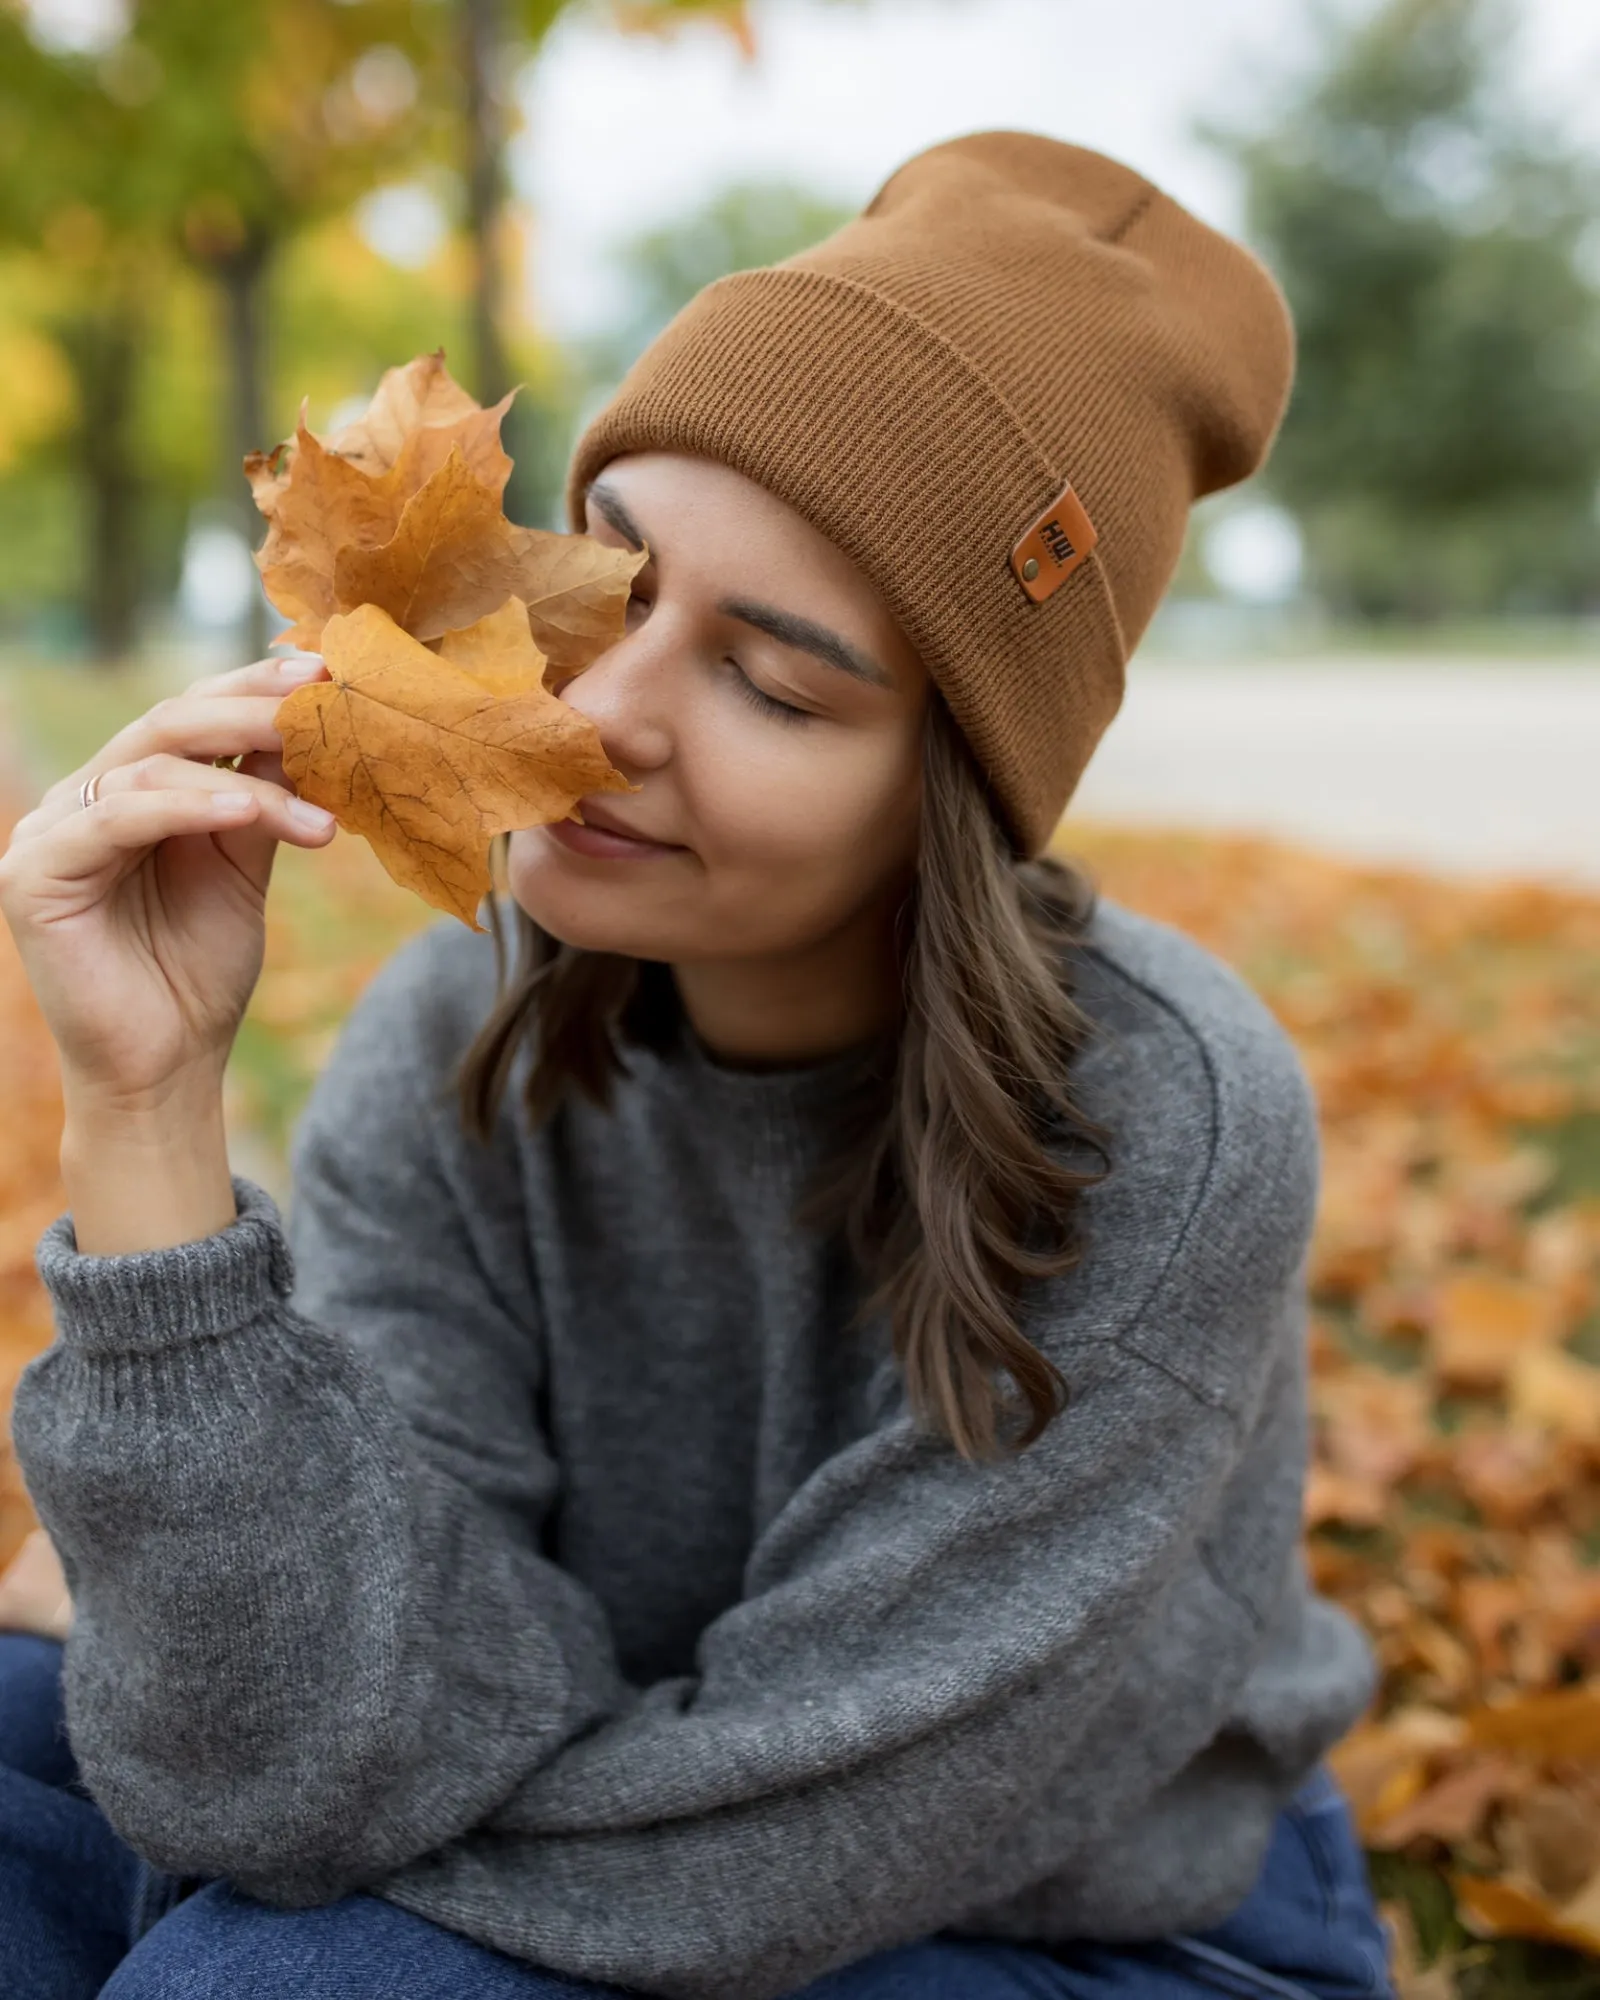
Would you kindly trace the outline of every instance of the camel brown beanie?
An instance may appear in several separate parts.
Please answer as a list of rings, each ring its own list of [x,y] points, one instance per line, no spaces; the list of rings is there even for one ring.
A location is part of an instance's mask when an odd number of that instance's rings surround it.
[[[719,460],[775,493],[854,560],[878,590],[937,684],[986,773],[1017,853],[1041,852],[1123,694],[1123,670],[1176,568],[1191,500],[1249,476],[1263,460],[1286,402],[1293,361],[1292,329],[1280,291],[1259,262],[1126,167],[1095,152],[1032,134],[1000,131],[962,137],[919,153],[890,176],[862,213],[820,244],[775,265],[733,274],[705,287],[656,338],[578,440],[566,482],[569,523],[581,530],[585,489],[607,461],[628,451],[667,450]]]

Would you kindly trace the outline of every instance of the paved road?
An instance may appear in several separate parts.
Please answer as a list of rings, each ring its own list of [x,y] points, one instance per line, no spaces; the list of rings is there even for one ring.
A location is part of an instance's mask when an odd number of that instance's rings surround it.
[[[1203,662],[1134,661],[1125,705],[1096,752],[1071,811],[1107,821],[1165,822],[1267,832],[1357,856],[1473,875],[1519,874],[1600,884],[1600,660],[1529,664],[1359,658],[1220,666]]]

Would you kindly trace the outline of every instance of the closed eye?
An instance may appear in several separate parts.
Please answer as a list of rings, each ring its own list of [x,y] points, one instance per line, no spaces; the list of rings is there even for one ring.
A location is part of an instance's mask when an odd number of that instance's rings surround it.
[[[738,692],[760,712],[786,724],[809,722],[816,719],[812,712],[774,697],[758,686],[731,656],[724,663],[733,670],[734,684]],[[629,609],[637,605],[647,612],[654,599],[636,588],[630,592]]]
[[[734,671],[736,685],[740,693],[763,713],[787,724],[808,722],[815,719],[811,712],[771,696],[761,689],[731,657],[726,662]]]

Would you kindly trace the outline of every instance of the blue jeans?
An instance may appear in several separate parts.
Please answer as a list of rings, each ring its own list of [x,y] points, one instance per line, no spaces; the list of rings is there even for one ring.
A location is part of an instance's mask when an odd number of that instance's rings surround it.
[[[219,1877],[189,1888],[145,1863],[115,1834],[81,1780],[65,1733],[60,1685],[62,1647],[54,1640],[0,1631],[0,1994],[23,2000],[336,2000],[626,2000],[621,1991],[557,1975],[493,1951],[370,1894],[357,1893],[325,1906],[289,1910],[261,1904]],[[1219,1927],[1146,1945],[1017,1946],[943,1933],[865,1958],[807,1985],[802,2000],[1190,2000],[1222,1994],[1241,2000],[1393,2000],[1384,1936],[1346,1803],[1321,1767],[1282,1814],[1255,1889]]]

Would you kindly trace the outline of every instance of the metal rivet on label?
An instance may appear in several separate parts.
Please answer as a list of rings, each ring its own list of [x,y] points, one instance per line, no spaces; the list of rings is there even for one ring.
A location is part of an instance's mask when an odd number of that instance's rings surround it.
[[[1039,572],[1039,564],[1037,560],[1030,557],[1022,565],[1021,574],[1023,579],[1030,582],[1036,578]]]

